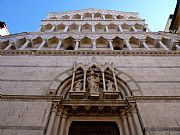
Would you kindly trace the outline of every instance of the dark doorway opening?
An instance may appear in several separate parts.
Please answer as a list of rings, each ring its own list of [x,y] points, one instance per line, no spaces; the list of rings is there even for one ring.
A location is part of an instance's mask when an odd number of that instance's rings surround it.
[[[120,135],[118,125],[117,126],[116,122],[108,122],[104,121],[100,122],[94,121],[73,121],[70,126],[68,135]]]

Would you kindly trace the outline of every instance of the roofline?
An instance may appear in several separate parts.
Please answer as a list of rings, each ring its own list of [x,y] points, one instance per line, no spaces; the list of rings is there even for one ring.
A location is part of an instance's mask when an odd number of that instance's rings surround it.
[[[137,15],[140,13],[138,12],[127,12],[115,10],[103,9],[92,8],[88,8],[86,9],[72,10],[65,11],[61,12],[52,12],[48,13],[48,15],[58,13],[68,13],[73,11],[77,11],[90,10],[101,10],[110,11],[114,11],[124,13],[136,14]]]

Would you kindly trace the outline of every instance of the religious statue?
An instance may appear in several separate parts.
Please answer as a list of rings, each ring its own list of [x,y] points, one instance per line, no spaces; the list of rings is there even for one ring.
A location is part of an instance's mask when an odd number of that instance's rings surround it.
[[[108,80],[107,85],[107,90],[110,91],[114,91],[113,84],[110,80]]]
[[[99,93],[99,76],[95,76],[95,74],[93,70],[91,70],[90,73],[90,75],[87,79],[90,90],[91,93]]]
[[[75,86],[74,90],[77,91],[81,91],[82,85],[82,84],[79,80],[75,85]]]

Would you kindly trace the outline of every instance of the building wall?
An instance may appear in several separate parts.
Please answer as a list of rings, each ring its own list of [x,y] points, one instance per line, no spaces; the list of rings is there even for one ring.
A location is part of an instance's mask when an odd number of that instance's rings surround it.
[[[60,74],[72,68],[74,62],[86,64],[90,63],[94,57],[91,56],[1,56],[1,78],[2,80],[0,92],[3,95],[46,95],[52,83],[57,77]],[[108,56],[95,56],[95,61],[103,64],[106,62],[113,62],[117,68],[131,76],[139,85],[143,96],[178,96],[180,87],[180,67],[179,56]],[[43,135],[48,121],[51,106],[51,102],[45,100],[39,101],[10,101],[6,100],[0,102],[0,120],[1,134],[5,135],[9,135],[12,133],[16,133],[19,135],[28,134],[39,135]],[[158,135],[163,135],[171,131],[171,135],[177,135],[180,133],[179,129],[180,121],[179,110],[180,112],[180,105],[178,100],[169,101],[161,100],[163,101],[149,100],[145,101],[138,101],[138,107],[142,120],[143,125],[146,130],[157,134]]]

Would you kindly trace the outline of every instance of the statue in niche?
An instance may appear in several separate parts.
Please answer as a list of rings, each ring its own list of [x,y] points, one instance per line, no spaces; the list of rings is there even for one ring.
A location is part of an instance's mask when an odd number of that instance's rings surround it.
[[[95,74],[93,70],[91,70],[90,73],[89,77],[87,78],[89,89],[90,87],[90,92],[93,93],[99,93],[99,80],[100,82],[99,76],[95,76]]]
[[[107,91],[114,91],[113,84],[110,80],[108,80],[107,85]]]
[[[79,80],[75,85],[74,91],[81,91],[82,85],[82,84]]]

